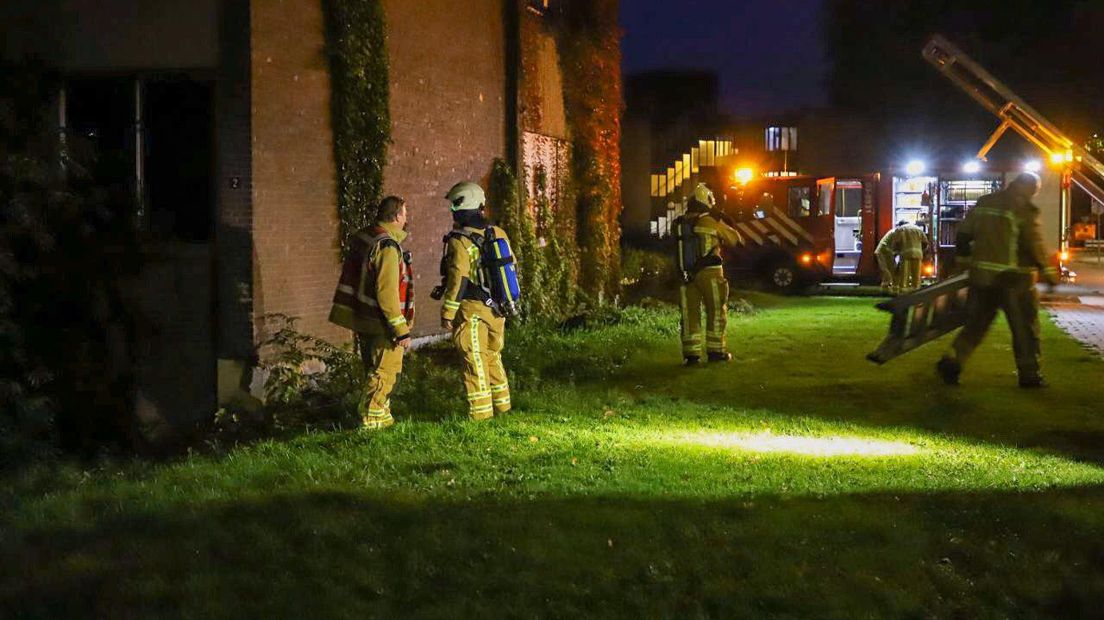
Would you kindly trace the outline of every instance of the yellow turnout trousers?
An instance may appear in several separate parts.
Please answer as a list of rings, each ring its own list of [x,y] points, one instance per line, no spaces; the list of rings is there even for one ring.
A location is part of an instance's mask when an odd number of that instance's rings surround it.
[[[400,345],[393,344],[389,335],[361,334],[361,355],[367,376],[363,385],[361,397],[358,409],[366,428],[383,428],[394,423],[390,408],[390,395],[401,372],[404,349]]]
[[[512,409],[508,381],[501,357],[505,336],[505,318],[498,316],[485,304],[472,300],[464,300],[454,322],[453,340],[463,356],[463,377],[469,408],[469,414],[472,419],[480,420],[507,412]]]
[[[895,286],[898,291],[903,293],[913,291],[919,288],[921,283],[921,276],[922,258],[907,258],[902,256],[897,267]]]
[[[1038,293],[1033,285],[1005,286],[970,286],[967,302],[967,321],[953,343],[954,356],[960,364],[964,364],[983,340],[999,310],[1003,310],[1012,335],[1014,355],[1020,379],[1037,378],[1040,370],[1040,325],[1038,317],[1039,308]]]
[[[680,288],[681,331],[683,357],[703,357],[703,337],[701,319],[701,311],[704,304],[706,319],[704,338],[704,352],[722,354],[727,353],[726,331],[727,325],[727,303],[729,295],[729,284],[724,276],[722,267],[714,266],[701,269],[690,283],[683,284]]]

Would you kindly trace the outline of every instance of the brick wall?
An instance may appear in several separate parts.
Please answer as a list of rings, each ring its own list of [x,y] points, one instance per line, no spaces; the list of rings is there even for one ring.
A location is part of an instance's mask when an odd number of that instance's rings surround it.
[[[443,196],[457,181],[470,180],[485,183],[494,158],[506,156],[508,140],[505,11],[504,0],[385,0],[391,75],[391,110],[393,133],[385,177],[385,192],[404,196],[409,203],[411,241],[406,245],[414,253],[420,321],[415,329],[418,336],[438,332],[439,305],[427,296],[439,280],[438,269],[442,246],[441,239],[452,223]]]
[[[349,332],[327,322],[333,292],[339,273],[335,173],[330,115],[330,82],[324,50],[323,18],[320,0],[251,0],[252,211],[254,252],[253,271],[254,336],[261,340],[267,333],[263,315],[276,312],[300,317],[299,327],[305,332],[337,342],[349,340]]]

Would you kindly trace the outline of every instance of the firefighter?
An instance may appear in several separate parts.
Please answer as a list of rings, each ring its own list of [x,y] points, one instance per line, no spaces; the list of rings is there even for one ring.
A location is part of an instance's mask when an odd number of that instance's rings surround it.
[[[936,368],[945,383],[957,386],[962,367],[982,340],[999,310],[1003,310],[1011,331],[1020,387],[1039,388],[1046,385],[1040,373],[1039,302],[1035,284],[1039,276],[1052,286],[1058,283],[1058,272],[1049,260],[1043,245],[1038,221],[1039,209],[1032,202],[1040,187],[1040,178],[1033,173],[1022,173],[1004,190],[981,197],[961,225],[956,238],[956,250],[959,263],[968,265],[970,281],[965,325],[954,341],[951,352],[939,361]]]
[[[895,282],[896,278],[896,272],[895,257],[896,253],[895,248],[897,233],[897,228],[893,228],[883,236],[876,247],[875,254],[876,258],[881,274],[881,287],[884,292],[895,294],[898,292]]]
[[[929,249],[929,242],[922,228],[901,219],[896,226],[883,237],[876,248],[875,252],[882,276],[882,288],[894,294],[910,292],[919,288],[923,258]]]
[[[453,187],[447,195],[454,223],[453,230],[445,239],[446,247],[442,265],[443,284],[441,326],[452,333],[452,337],[464,360],[463,377],[471,420],[483,420],[511,411],[511,402],[508,381],[501,357],[505,334],[505,318],[495,309],[482,268],[482,237],[490,225],[485,216],[485,193],[478,184],[463,181]],[[501,228],[494,227],[496,238],[509,239]]]
[[[903,220],[898,223],[896,230],[896,251],[898,258],[895,285],[899,292],[904,293],[914,291],[920,287],[922,265],[923,259],[929,249],[929,241],[923,229],[916,225]]]
[[[392,196],[384,199],[379,206],[375,223],[352,236],[349,253],[344,263],[329,320],[356,333],[367,376],[358,407],[365,430],[383,429],[395,424],[390,407],[390,394],[401,371],[404,352],[410,348],[414,313],[413,277],[410,265],[410,256],[400,245],[406,239],[407,207],[402,198]]]
[[[685,364],[692,365],[700,362],[703,350],[701,318],[701,305],[705,306],[706,322],[704,348],[710,362],[727,362],[733,358],[727,349],[726,335],[729,286],[724,274],[721,252],[723,246],[731,246],[742,241],[740,234],[727,222],[725,217],[715,210],[716,203],[713,192],[702,182],[696,187],[694,195],[690,199],[680,227],[680,261],[684,278],[680,293],[682,351]]]

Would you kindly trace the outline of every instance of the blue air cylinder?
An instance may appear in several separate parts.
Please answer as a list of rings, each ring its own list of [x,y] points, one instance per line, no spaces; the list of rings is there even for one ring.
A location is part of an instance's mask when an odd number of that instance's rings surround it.
[[[492,294],[501,311],[504,315],[511,316],[518,314],[521,294],[517,273],[517,264],[508,241],[503,238],[494,238],[493,242],[493,262],[489,271]]]

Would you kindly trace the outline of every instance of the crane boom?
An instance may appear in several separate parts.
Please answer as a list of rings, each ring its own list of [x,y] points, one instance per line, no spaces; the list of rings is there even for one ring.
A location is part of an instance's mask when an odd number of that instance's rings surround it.
[[[1104,165],[1082,146],[1076,143],[979,64],[942,36],[936,34],[923,49],[923,57],[984,108],[998,117],[1002,122],[979,152],[978,158],[983,160],[1004,133],[1011,129],[1047,153],[1053,163],[1062,163],[1068,167],[1071,180],[1100,202],[1104,202]]]

